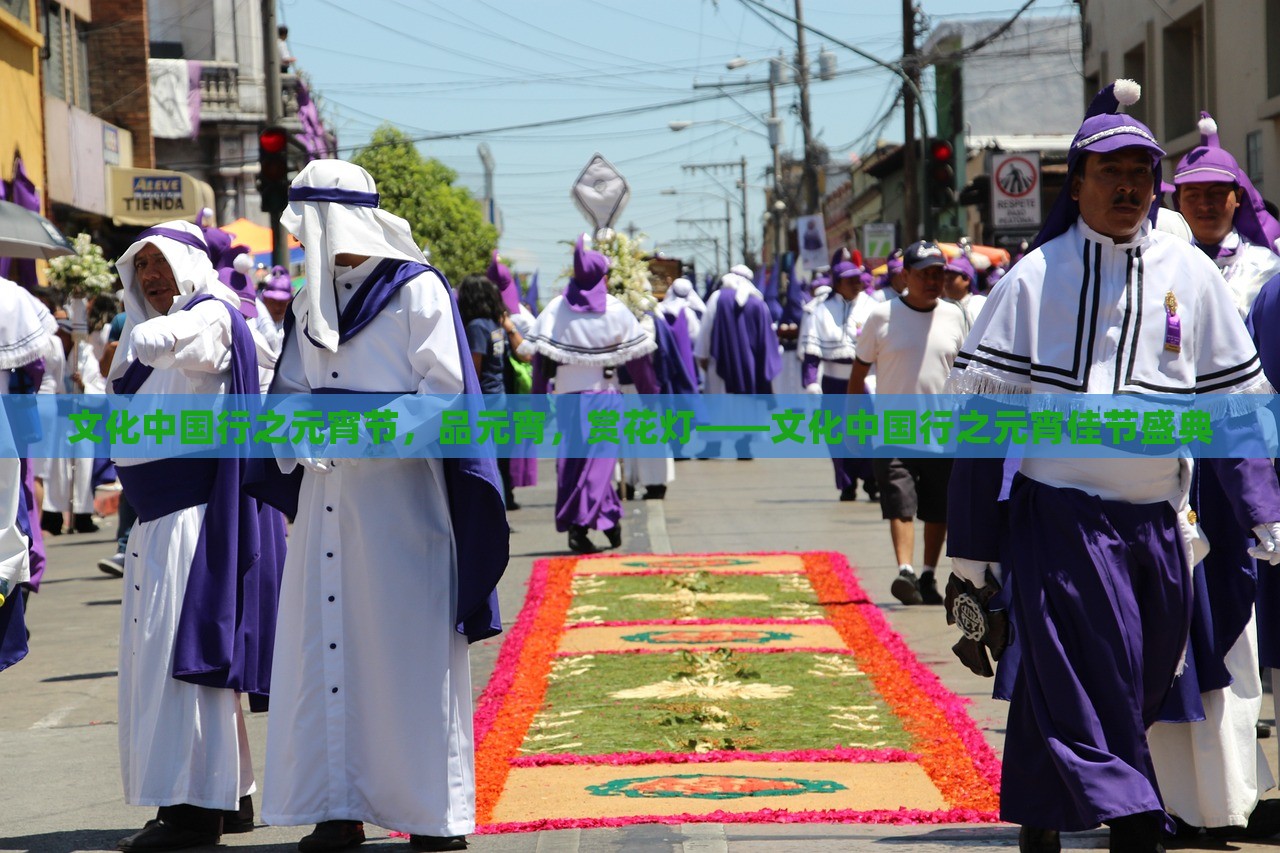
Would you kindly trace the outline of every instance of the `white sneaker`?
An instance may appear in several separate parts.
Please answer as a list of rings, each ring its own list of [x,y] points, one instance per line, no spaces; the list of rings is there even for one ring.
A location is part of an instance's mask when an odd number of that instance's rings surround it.
[[[125,553],[121,551],[110,557],[102,559],[97,562],[97,567],[106,574],[115,577],[123,577],[125,564]]]

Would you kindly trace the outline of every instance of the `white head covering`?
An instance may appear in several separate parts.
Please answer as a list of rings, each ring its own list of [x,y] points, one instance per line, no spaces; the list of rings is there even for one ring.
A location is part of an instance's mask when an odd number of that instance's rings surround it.
[[[749,282],[754,282],[754,271],[749,267],[743,264],[739,264],[731,267],[729,271],[731,273],[743,277]]]
[[[191,244],[206,245],[201,229],[188,221],[168,221],[149,229],[117,260],[116,267],[123,287],[126,321],[120,340],[126,347],[134,326],[161,315],[147,301],[134,271],[134,259],[144,245],[151,244],[162,252],[173,273],[179,292],[168,313],[172,314],[180,310],[197,295],[207,293],[239,309],[240,297],[218,278],[207,252]],[[126,358],[115,358],[112,364],[107,384],[123,374],[128,365]],[[183,242],[175,237],[164,236],[163,231],[178,232],[191,236],[191,243]]]
[[[740,268],[736,266],[721,278],[721,288],[731,291],[737,303],[741,307],[752,295],[763,299],[762,293],[755,287],[750,278],[741,275],[733,271]]]
[[[403,219],[378,208],[378,195],[373,177],[361,167],[342,160],[323,159],[311,161],[293,180],[290,191],[290,203],[281,216],[281,223],[302,242],[305,250],[305,283],[292,302],[296,321],[306,328],[310,338],[332,352],[336,352],[339,340],[337,298],[334,287],[334,256],[346,253],[427,263],[425,257],[414,241],[409,224]]]
[[[57,323],[44,305],[23,287],[5,278],[0,278],[0,370],[15,368],[29,363],[42,356],[48,348],[48,338],[57,331]]]
[[[702,299],[697,293],[689,279],[682,277],[674,280],[665,293],[663,300],[664,309],[675,315],[686,305],[691,308],[699,315],[705,314],[706,306]]]

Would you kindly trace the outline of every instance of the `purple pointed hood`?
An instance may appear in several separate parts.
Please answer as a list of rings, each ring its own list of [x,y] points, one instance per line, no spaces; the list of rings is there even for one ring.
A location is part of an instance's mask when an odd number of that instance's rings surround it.
[[[226,263],[217,270],[218,278],[233,290],[240,299],[240,313],[247,319],[255,319],[258,315],[256,303],[256,288],[246,274],[253,269],[253,262],[248,248],[241,245],[228,248],[222,259]]]
[[[1208,112],[1202,111],[1199,126],[1202,142],[1180,160],[1175,170],[1173,182],[1175,188],[1192,183],[1234,183],[1243,190],[1243,196],[1234,216],[1234,228],[1249,242],[1280,253],[1275,241],[1280,237],[1280,223],[1266,211],[1262,198],[1234,157],[1220,146],[1217,124]],[[1180,209],[1176,193],[1173,208]]]
[[[969,291],[972,293],[977,293],[977,278],[976,271],[971,262],[966,256],[962,255],[948,261],[944,268],[948,271],[964,275],[968,279],[969,285]]]
[[[581,235],[575,245],[573,262],[574,272],[565,289],[564,296],[571,309],[580,312],[588,312],[601,313],[606,309],[607,279],[610,263],[607,257],[601,253],[585,248],[585,235]]]
[[[1130,106],[1140,100],[1141,88],[1135,81],[1121,79],[1103,88],[1094,98],[1068,152],[1067,175],[1061,191],[1030,248],[1034,249],[1069,230],[1079,217],[1079,205],[1071,196],[1072,183],[1087,153],[1103,153],[1129,147],[1141,147],[1151,152],[1156,189],[1162,184],[1161,159],[1165,154],[1150,129],[1133,117],[1117,112],[1121,105]],[[1148,215],[1153,227],[1158,207],[1153,203]]]
[[[499,288],[508,313],[515,315],[520,314],[520,299],[519,290],[515,277],[509,267],[499,262],[499,257],[496,248],[492,254],[491,261],[485,273],[486,277]]]

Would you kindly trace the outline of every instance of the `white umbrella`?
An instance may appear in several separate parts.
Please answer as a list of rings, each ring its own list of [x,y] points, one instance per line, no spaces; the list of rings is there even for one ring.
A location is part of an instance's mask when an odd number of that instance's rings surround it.
[[[0,257],[49,259],[54,257],[75,254],[75,249],[63,234],[50,222],[41,215],[8,201],[0,201]]]

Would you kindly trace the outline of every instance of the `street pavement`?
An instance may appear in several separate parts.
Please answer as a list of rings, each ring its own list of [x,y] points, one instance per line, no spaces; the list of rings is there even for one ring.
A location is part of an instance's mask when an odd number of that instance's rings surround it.
[[[96,560],[115,551],[113,518],[96,534],[66,535],[48,540],[50,563],[41,591],[30,602],[31,654],[0,677],[0,850],[51,853],[113,849],[117,840],[137,830],[154,811],[126,806],[122,799],[117,746],[116,681],[121,581],[97,570]],[[822,460],[682,461],[664,502],[627,501],[623,550],[634,553],[827,550],[843,552],[855,566],[863,587],[918,656],[953,691],[971,702],[970,713],[996,751],[1003,747],[1004,705],[989,698],[990,681],[970,674],[949,652],[955,636],[939,607],[902,607],[888,593],[897,569],[877,504],[838,502],[830,464]],[[1017,849],[1017,828],[1005,825],[891,826],[803,824],[689,824],[472,836],[469,848],[480,853],[540,853],[677,851],[681,853],[798,853],[802,851],[916,851]],[[505,626],[515,624],[535,559],[566,554],[565,536],[553,531],[554,468],[551,460],[542,460],[539,486],[516,492],[522,508],[512,514],[512,561],[499,589]],[[309,828],[259,826],[253,833],[223,836],[223,846],[253,853],[289,853]],[[473,683],[478,698],[493,668],[501,637],[472,645]],[[266,717],[254,714],[246,720],[258,779],[262,778]],[[1107,848],[1106,832],[1102,830],[1063,837],[1068,849]],[[369,825],[367,848],[409,850],[405,842]],[[1230,843],[1208,846],[1217,850],[1265,850],[1273,847]],[[1276,738],[1263,742],[1273,767],[1277,765]]]

